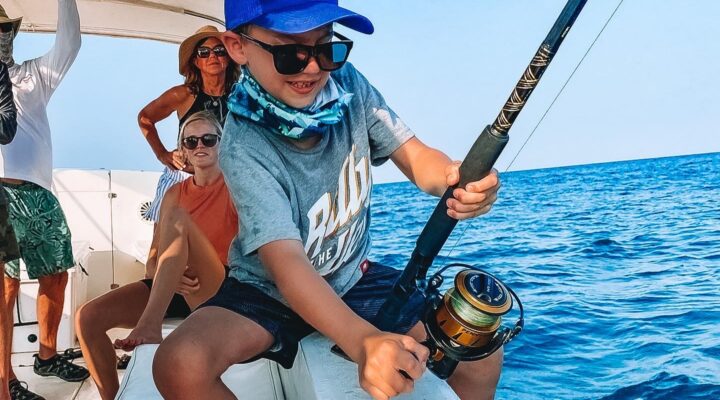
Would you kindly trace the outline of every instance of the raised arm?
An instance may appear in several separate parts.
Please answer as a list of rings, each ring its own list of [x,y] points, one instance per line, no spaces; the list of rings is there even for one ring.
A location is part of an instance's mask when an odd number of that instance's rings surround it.
[[[46,87],[46,101],[58,86],[68,71],[75,59],[80,49],[81,44],[80,21],[77,5],[75,0],[58,0],[58,23],[56,33],[55,42],[51,50],[46,54],[38,59],[40,69],[42,73],[42,81]]]
[[[0,61],[0,144],[4,145],[10,143],[13,139],[16,133],[17,128],[16,113],[16,108],[13,97],[12,87],[6,65]]]
[[[147,105],[139,112],[138,119],[138,124],[143,135],[148,142],[153,152],[159,161],[172,170],[184,169],[184,161],[173,151],[168,151],[161,141],[155,124],[171,115],[172,113],[177,111],[191,96],[188,90],[185,86],[179,85],[168,90]]]

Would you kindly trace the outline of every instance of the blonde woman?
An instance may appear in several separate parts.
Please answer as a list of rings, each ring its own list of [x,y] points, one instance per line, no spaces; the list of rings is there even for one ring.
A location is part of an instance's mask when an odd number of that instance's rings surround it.
[[[228,248],[238,229],[237,215],[218,164],[218,145],[221,138],[221,128],[216,118],[209,112],[204,111],[191,115],[181,127],[180,146],[187,160],[195,169],[195,175],[171,187],[165,196],[160,211],[160,218],[153,241],[151,254],[157,255],[148,260],[146,267],[146,279],[122,287],[105,294],[84,305],[77,313],[76,324],[81,347],[89,369],[103,399],[114,399],[120,384],[117,379],[115,351],[106,330],[116,327],[134,328],[127,338],[115,341],[115,346],[129,351],[140,344],[161,342],[161,322],[165,317],[186,318],[196,307],[215,294],[225,276]]]

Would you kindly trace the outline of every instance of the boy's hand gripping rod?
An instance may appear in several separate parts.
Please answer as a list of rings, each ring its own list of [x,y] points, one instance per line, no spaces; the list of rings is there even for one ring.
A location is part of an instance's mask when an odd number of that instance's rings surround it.
[[[569,0],[545,39],[539,48],[494,122],[485,128],[473,145],[460,166],[460,179],[458,184],[446,190],[421,233],[408,263],[376,317],[376,324],[382,331],[391,330],[397,320],[401,309],[419,285],[424,285],[428,269],[446,241],[458,221],[448,216],[446,202],[452,195],[454,189],[485,177],[491,170],[509,139],[508,132],[554,56],[562,42],[584,6],[587,0]]]

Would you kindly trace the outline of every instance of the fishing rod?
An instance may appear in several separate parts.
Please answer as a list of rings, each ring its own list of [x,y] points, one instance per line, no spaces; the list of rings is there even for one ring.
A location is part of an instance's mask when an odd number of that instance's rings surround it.
[[[483,178],[490,172],[509,139],[508,133],[518,115],[535,88],[585,4],[588,0],[569,0],[540,46],[497,117],[492,124],[487,126],[476,140],[459,168],[460,178],[458,184],[448,188],[440,200],[418,238],[410,259],[378,313],[375,322],[381,330],[392,330],[403,307],[416,290],[421,290],[426,298],[426,306],[422,320],[429,338],[424,344],[431,350],[427,368],[443,379],[447,379],[453,372],[459,361],[477,360],[489,356],[521,332],[524,324],[522,304],[516,294],[496,277],[476,267],[464,264],[451,264],[442,268],[428,280],[427,272],[458,221],[447,215],[447,200],[452,197],[454,189]],[[443,281],[442,273],[450,267],[463,267],[462,271],[455,276],[453,288],[441,296],[439,289]],[[520,310],[519,318],[513,328],[501,327],[501,316],[509,312],[515,300]]]

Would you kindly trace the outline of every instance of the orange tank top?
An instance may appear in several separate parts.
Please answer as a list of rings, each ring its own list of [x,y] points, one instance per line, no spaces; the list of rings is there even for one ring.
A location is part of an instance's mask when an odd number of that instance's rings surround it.
[[[208,186],[197,186],[192,176],[180,183],[179,206],[187,211],[195,223],[210,241],[224,265],[228,265],[228,253],[231,242],[238,232],[238,215],[222,175]]]

